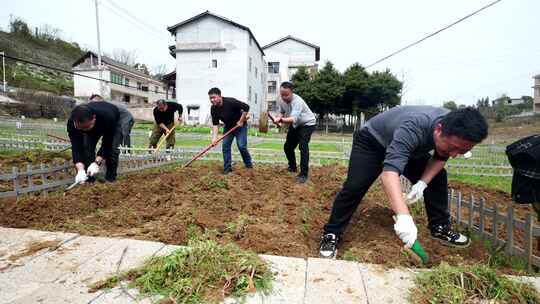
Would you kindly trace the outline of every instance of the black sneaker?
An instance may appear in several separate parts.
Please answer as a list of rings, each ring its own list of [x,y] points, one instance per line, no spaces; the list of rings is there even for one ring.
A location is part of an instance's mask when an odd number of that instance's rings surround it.
[[[335,234],[331,233],[326,233],[321,236],[319,255],[321,258],[334,259],[336,259],[335,258],[337,254],[337,248],[338,238]]]
[[[432,238],[437,240],[444,244],[449,246],[460,247],[464,248],[470,246],[470,239],[466,236],[458,232],[451,230],[449,225],[437,225],[431,228],[431,234]]]
[[[297,168],[295,167],[288,167],[287,171],[292,173],[296,173],[297,172]]]
[[[302,184],[306,183],[308,181],[308,177],[304,175],[298,175],[296,178],[297,183]]]
[[[228,174],[232,173],[232,170],[224,170],[223,173],[224,175],[228,175]]]

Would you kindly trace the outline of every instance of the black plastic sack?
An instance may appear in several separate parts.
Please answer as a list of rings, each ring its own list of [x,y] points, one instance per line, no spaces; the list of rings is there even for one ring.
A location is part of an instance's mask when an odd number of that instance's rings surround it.
[[[514,170],[512,181],[512,197],[515,202],[525,204],[540,203],[540,134],[536,134],[519,140],[511,144],[506,147],[506,153],[510,163]]]

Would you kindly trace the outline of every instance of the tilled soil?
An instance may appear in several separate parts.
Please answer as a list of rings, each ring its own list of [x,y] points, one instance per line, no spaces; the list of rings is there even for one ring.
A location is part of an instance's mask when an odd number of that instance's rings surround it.
[[[17,167],[21,169],[25,169],[28,164],[36,165],[37,164],[57,164],[62,163],[71,159],[71,151],[57,152],[46,151],[36,150],[29,150],[11,154],[5,153],[0,155],[0,171],[11,172],[12,167]]]
[[[74,232],[93,236],[126,237],[147,240],[161,241],[170,244],[185,244],[189,236],[206,231],[208,236],[222,242],[235,242],[243,248],[259,253],[298,257],[316,257],[322,228],[329,216],[334,197],[340,189],[346,175],[346,168],[339,166],[312,167],[308,184],[302,185],[295,184],[295,176],[289,173],[282,167],[261,165],[251,170],[239,168],[227,176],[221,174],[221,164],[201,162],[189,168],[161,169],[128,175],[115,183],[98,183],[79,186],[68,192],[50,193],[48,197],[30,196],[21,199],[0,201],[0,225],[8,227]],[[411,266],[411,260],[402,250],[402,244],[393,231],[392,211],[380,186],[377,182],[370,190],[355,214],[341,244],[338,258],[353,258],[360,261],[395,266]],[[482,242],[475,242],[467,249],[449,248],[430,238],[425,216],[418,214],[415,220],[419,229],[419,239],[430,257],[432,264],[436,265],[443,261],[453,264],[471,264],[485,261],[489,255]],[[499,202],[509,201],[508,195],[494,190],[481,189]],[[469,189],[467,185],[452,182],[451,187]],[[526,205],[515,213],[524,214],[529,211]]]

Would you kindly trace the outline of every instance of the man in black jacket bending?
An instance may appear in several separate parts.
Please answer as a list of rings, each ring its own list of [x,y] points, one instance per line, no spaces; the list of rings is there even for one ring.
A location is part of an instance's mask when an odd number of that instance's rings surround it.
[[[104,161],[107,167],[105,178],[108,182],[116,181],[119,158],[119,151],[118,147],[123,139],[123,131],[128,127],[121,125],[128,121],[120,119],[120,111],[115,105],[105,102],[89,102],[91,103],[75,106],[67,123],[67,130],[72,146],[72,155],[73,161],[77,170],[75,181],[79,183],[83,183],[88,180],[93,181],[100,168]],[[101,137],[101,146],[96,155],[96,145]]]

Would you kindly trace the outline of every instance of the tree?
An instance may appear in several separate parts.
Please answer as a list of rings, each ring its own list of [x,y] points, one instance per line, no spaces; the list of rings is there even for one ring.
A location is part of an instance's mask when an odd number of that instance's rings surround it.
[[[522,104],[518,104],[517,107],[522,111],[531,112],[533,109],[533,104],[534,100],[533,97],[529,96],[522,96],[523,103]]]
[[[446,108],[450,110],[454,110],[458,109],[458,108],[455,102],[453,101],[445,101],[447,102],[443,102],[443,107]]]
[[[323,118],[326,115],[334,112],[335,106],[342,96],[345,90],[343,83],[342,75],[339,72],[330,61],[327,61],[324,66],[315,76],[312,82],[313,84],[313,96],[312,103],[308,106],[315,112],[319,114],[319,118]]]
[[[134,68],[143,73],[147,75],[150,75],[150,73],[146,65],[144,64],[139,63],[135,63],[133,66]]]
[[[128,51],[128,50],[117,48],[118,49],[114,49],[112,55],[112,59],[126,65],[133,66],[134,66],[138,56],[137,55],[137,51],[135,50]]]
[[[10,22],[10,32],[16,34],[24,36],[31,36],[31,32],[29,27],[27,23],[21,19],[17,17]]]
[[[61,30],[50,25],[46,24],[44,24],[37,29],[37,38],[41,38],[40,39],[52,41],[52,40],[61,39]]]
[[[167,72],[167,68],[165,64],[161,64],[159,65],[155,65],[151,70],[152,77],[153,76],[159,78],[160,78],[166,74]]]
[[[401,92],[403,85],[401,81],[399,81],[388,69],[383,72],[376,71],[371,74],[369,78],[369,82],[366,99],[368,104],[371,106],[375,106],[379,108],[379,112],[398,105],[401,103]]]
[[[300,96],[309,104],[313,104],[313,90],[312,77],[308,70],[305,66],[301,66],[291,78],[291,82],[293,83],[295,93]]]
[[[356,63],[346,69],[343,75],[344,86],[345,90],[342,98],[338,105],[337,110],[338,114],[352,114],[359,117],[362,108],[366,108],[368,106],[366,98],[369,85],[369,73],[360,64]]]
[[[486,98],[482,98],[478,99],[476,105],[478,109],[485,107],[489,107],[490,105],[489,97],[484,97]]]

